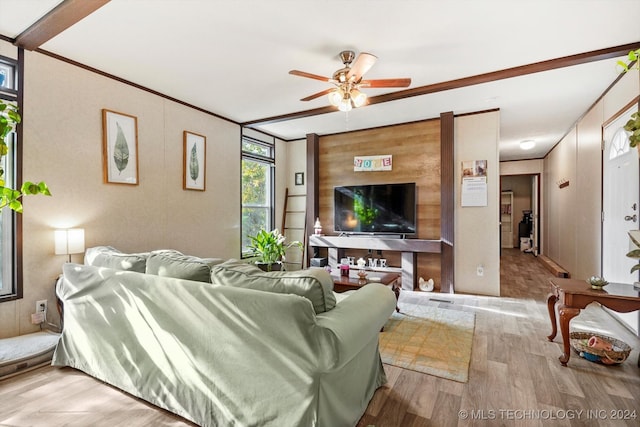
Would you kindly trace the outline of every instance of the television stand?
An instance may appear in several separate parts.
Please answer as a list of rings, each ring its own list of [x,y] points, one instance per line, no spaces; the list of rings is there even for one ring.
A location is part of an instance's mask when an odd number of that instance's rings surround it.
[[[366,249],[396,252],[401,252],[402,285],[402,289],[409,290],[414,290],[416,286],[417,266],[417,253],[441,253],[441,240],[407,239],[392,238],[376,236],[360,235],[360,238],[355,239],[343,236],[333,236],[311,235],[309,238],[309,245],[312,249],[311,253],[315,253],[315,248],[323,247],[328,249],[329,266],[336,268],[340,259],[344,257],[345,249]]]

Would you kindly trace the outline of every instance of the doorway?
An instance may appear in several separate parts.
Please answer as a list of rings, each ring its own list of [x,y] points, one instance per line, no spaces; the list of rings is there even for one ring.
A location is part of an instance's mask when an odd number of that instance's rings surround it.
[[[501,194],[501,248],[516,248],[526,253],[530,253],[537,257],[540,250],[540,236],[539,229],[540,225],[539,206],[540,194],[539,181],[539,174],[522,174],[520,175],[503,175],[500,180]]]

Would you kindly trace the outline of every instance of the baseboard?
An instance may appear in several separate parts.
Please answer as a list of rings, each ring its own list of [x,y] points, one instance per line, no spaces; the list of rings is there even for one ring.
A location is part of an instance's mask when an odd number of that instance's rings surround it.
[[[546,255],[540,254],[537,258],[545,267],[557,277],[562,278],[570,278],[570,273],[552,260],[548,257]]]

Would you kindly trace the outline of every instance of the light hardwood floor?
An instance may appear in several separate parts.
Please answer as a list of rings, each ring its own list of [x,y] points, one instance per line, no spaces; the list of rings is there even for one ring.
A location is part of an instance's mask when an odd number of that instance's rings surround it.
[[[450,309],[470,311],[476,313],[476,324],[468,383],[460,383],[386,365],[389,383],[377,391],[357,427],[485,426],[640,426],[640,370],[637,366],[639,340],[598,307],[590,307],[572,321],[572,327],[593,330],[622,339],[634,348],[629,359],[620,366],[605,366],[589,362],[572,353],[568,367],[561,367],[557,359],[561,352],[560,336],[552,343],[545,338],[550,332],[546,300],[550,275],[533,256],[515,250],[503,250],[501,274],[502,297],[415,293],[403,292],[400,302],[422,303]],[[121,392],[73,369],[44,367],[0,382],[0,426],[193,426],[180,418]],[[615,420],[616,416],[627,416],[628,420]]]

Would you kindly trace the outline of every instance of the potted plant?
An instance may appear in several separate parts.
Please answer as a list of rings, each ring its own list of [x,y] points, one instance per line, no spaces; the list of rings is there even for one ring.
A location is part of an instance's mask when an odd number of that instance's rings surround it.
[[[640,143],[640,116],[639,112],[634,112],[631,116],[630,120],[623,126],[626,131],[631,133],[629,136],[629,143],[630,147],[637,147]],[[622,68],[622,72],[627,72],[632,69],[636,69],[640,70],[640,48],[629,52],[627,56],[629,62],[628,64],[623,61],[617,61],[618,65]]]
[[[256,264],[262,269],[266,271],[280,270],[282,265],[281,263],[285,258],[285,254],[288,249],[295,246],[302,250],[302,245],[300,241],[295,241],[285,244],[286,238],[276,229],[269,231],[262,229],[254,236],[249,236],[251,240],[250,248],[256,258]]]
[[[636,112],[631,115],[630,119],[623,127],[626,131],[631,133],[629,136],[629,143],[630,147],[636,147],[640,142],[640,112]]]
[[[6,185],[4,174],[4,157],[9,153],[9,148],[6,139],[9,134],[21,120],[17,107],[13,103],[8,103],[0,99],[0,213],[4,207],[8,207],[16,212],[21,213],[23,209],[20,199],[24,196],[29,195],[41,194],[50,196],[51,194],[47,186],[44,182],[36,183],[25,181],[19,190],[14,189]]]

